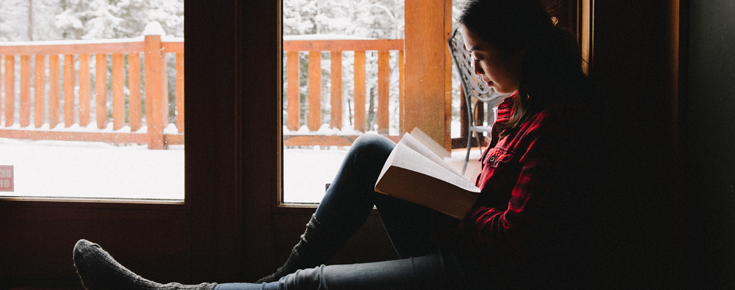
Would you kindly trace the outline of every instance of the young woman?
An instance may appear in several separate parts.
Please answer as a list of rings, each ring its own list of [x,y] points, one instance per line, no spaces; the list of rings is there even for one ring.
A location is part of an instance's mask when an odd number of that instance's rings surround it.
[[[589,114],[585,104],[590,94],[573,36],[556,26],[538,0],[472,0],[467,3],[459,20],[466,45],[471,52],[477,77],[498,92],[511,94],[499,106],[489,146],[483,153],[481,173],[476,182],[482,190],[479,200],[462,221],[453,222],[436,211],[374,192],[374,185],[384,162],[395,144],[388,139],[375,135],[364,135],[355,141],[335,179],[285,264],[274,273],[254,283],[181,285],[177,283],[161,284],[144,279],[123,267],[98,245],[81,239],[74,248],[75,265],[84,286],[90,290],[135,289],[415,289],[556,288],[564,287],[579,288],[586,286],[588,265],[587,236],[591,193],[589,189],[590,135]],[[381,262],[347,265],[323,265],[364,223],[373,206],[377,207],[393,245],[401,259]]]

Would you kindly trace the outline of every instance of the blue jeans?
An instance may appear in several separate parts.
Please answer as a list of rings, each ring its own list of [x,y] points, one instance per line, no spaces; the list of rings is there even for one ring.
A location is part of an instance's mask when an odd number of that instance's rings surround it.
[[[394,247],[400,258],[396,260],[348,265],[322,265],[312,269],[299,270],[282,278],[277,282],[259,284],[239,283],[219,284],[214,290],[279,289],[435,289],[469,289],[488,288],[487,273],[483,273],[472,258],[460,258],[454,254],[438,250],[429,238],[436,220],[441,214],[431,209],[412,203],[375,192],[374,187],[384,163],[395,145],[391,140],[379,135],[366,134],[360,137],[353,143],[338,173],[315,213],[315,217],[325,229],[329,229],[343,245],[365,222],[374,206],[378,209],[385,228]]]

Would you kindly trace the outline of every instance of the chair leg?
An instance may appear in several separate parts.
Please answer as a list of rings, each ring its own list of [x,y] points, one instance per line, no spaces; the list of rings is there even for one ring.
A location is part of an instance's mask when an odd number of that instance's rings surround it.
[[[462,171],[461,173],[464,175],[465,174],[469,159],[471,148],[472,135],[472,131],[470,130],[468,130],[467,149],[466,155]]]

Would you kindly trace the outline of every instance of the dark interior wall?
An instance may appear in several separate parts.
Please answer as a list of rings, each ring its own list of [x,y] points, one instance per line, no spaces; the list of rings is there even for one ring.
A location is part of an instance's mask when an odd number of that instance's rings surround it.
[[[683,170],[687,193],[684,200],[684,264],[689,288],[716,289],[735,289],[735,16],[735,2],[728,0],[709,0],[705,1],[690,1],[688,30],[689,34],[687,72],[687,97],[683,105]]]
[[[602,119],[599,129],[603,145],[598,176],[601,186],[593,194],[597,197],[596,218],[596,289],[676,289],[680,286],[679,246],[678,237],[680,192],[677,185],[676,118],[676,31],[672,24],[676,22],[675,8],[678,1],[657,1],[619,0],[615,1],[594,1],[594,24],[593,45],[594,53],[590,74],[600,101],[598,116]]]

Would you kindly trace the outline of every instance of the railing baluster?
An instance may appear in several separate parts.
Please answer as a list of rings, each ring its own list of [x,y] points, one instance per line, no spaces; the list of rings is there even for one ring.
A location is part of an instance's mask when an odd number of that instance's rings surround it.
[[[176,117],[176,125],[179,133],[184,133],[185,120],[184,99],[184,59],[184,53],[176,53]]]
[[[399,100],[398,104],[399,106],[398,110],[399,126],[399,135],[406,132],[404,125],[405,121],[404,114],[405,110],[404,105],[405,105],[404,82],[404,51],[399,49],[398,58],[399,80],[398,79],[399,85]]]
[[[2,97],[0,97],[0,124],[2,123],[3,107]],[[3,81],[2,74],[2,70],[0,69],[0,87],[2,87]],[[2,62],[2,56],[0,56],[0,62],[1,62]],[[0,68],[2,67],[2,64],[0,63]]]
[[[125,124],[125,114],[124,91],[124,59],[123,54],[112,54],[112,89],[113,105],[112,103],[113,111],[113,130],[121,129]]]
[[[35,96],[34,101],[34,124],[36,128],[40,128],[43,125],[45,117],[44,115],[45,89],[45,55],[36,55],[35,59],[34,78],[34,92]]]
[[[90,66],[89,64],[90,60],[90,56],[87,54],[79,55],[79,124],[81,127],[85,127],[89,124],[90,120],[90,95],[91,89]]]
[[[49,59],[49,112],[48,120],[51,130],[58,124],[59,120],[59,108],[60,86],[60,63],[58,55],[50,55]]]
[[[21,61],[21,78],[20,82],[21,86],[20,97],[20,126],[24,128],[30,125],[30,111],[31,107],[30,96],[31,74],[30,63],[30,55],[22,55],[20,59]]]
[[[5,126],[8,127],[14,125],[14,67],[15,59],[13,55],[7,55],[5,58]]]
[[[342,51],[333,51],[330,53],[331,63],[331,126],[338,129],[342,129],[342,102],[343,98],[342,91]]]
[[[378,105],[377,112],[378,134],[389,134],[389,80],[390,69],[389,65],[390,53],[387,51],[378,51]]]
[[[96,79],[95,84],[96,114],[96,118],[97,126],[100,130],[106,128],[107,124],[107,78],[106,80],[107,69],[106,54],[96,54],[95,57]]]
[[[308,81],[309,85],[309,110],[308,127],[310,131],[317,131],[321,125],[321,53],[318,51],[310,51],[309,54],[308,75],[309,75]]]
[[[162,60],[161,44],[160,35],[145,35],[144,61],[146,101],[146,115],[148,146],[149,149],[164,149],[163,131],[164,127],[161,104],[163,104],[161,99],[163,96],[164,75],[161,69],[164,68]]]
[[[142,125],[141,95],[140,72],[140,53],[130,53],[128,56],[128,86],[130,91],[129,100],[129,123],[132,131],[134,132],[140,129]]]
[[[365,60],[365,51],[355,51],[354,70],[354,129],[362,132],[366,132],[365,128],[366,122],[365,116],[366,89]]]
[[[64,117],[65,127],[71,127],[74,123],[74,117],[75,93],[74,91],[75,83],[74,56],[69,54],[64,56]]]
[[[289,51],[287,54],[287,93],[288,97],[287,118],[287,126],[288,130],[298,130],[300,125],[299,121],[300,117],[300,92],[299,88],[300,82],[300,73],[299,52],[295,51]]]

